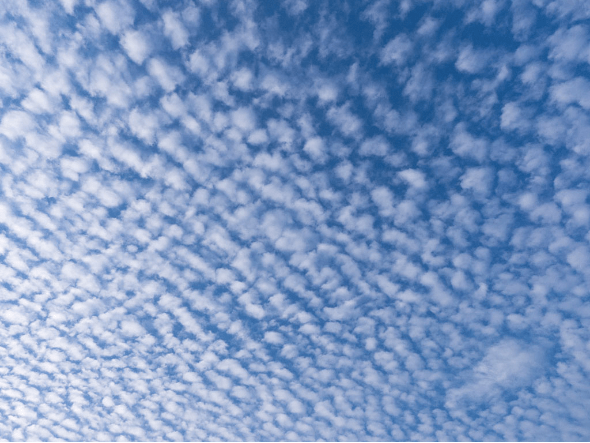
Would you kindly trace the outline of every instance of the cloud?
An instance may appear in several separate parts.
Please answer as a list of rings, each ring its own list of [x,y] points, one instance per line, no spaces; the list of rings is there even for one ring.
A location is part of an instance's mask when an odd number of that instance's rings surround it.
[[[65,11],[69,14],[73,14],[75,6],[77,5],[78,1],[79,0],[60,0],[61,3]]]
[[[0,438],[11,440],[383,440],[588,440],[590,358],[587,327],[590,204],[588,200],[590,120],[587,89],[588,31],[582,2],[422,2],[374,0],[341,8],[302,0],[181,3],[62,0],[58,2],[3,2],[0,26],[0,386],[7,414],[0,424]]]
[[[542,349],[535,347],[530,348],[512,340],[506,340],[491,347],[484,357],[473,369],[470,375],[470,381],[463,386],[449,391],[447,402],[454,405],[458,402],[487,402],[498,396],[506,389],[518,389],[531,383],[546,362]]]
[[[171,92],[175,89],[179,82],[183,80],[184,76],[181,70],[177,67],[168,65],[165,61],[153,57],[148,63],[148,71],[166,92]]]
[[[130,5],[111,0],[106,1],[102,2],[96,7],[96,11],[102,23],[110,33],[117,34],[134,23],[134,11]]]
[[[330,121],[341,131],[343,135],[354,138],[359,138],[362,134],[362,121],[350,111],[350,103],[340,107],[333,107],[328,110],[327,116]]]
[[[53,108],[52,104],[49,98],[44,92],[35,87],[21,103],[21,106],[25,109],[36,114],[47,113],[51,112]]]
[[[489,193],[492,179],[491,170],[487,168],[469,168],[461,178],[461,188],[468,190],[472,190],[476,192],[484,195]]]
[[[397,65],[403,65],[410,54],[412,49],[412,43],[406,34],[403,33],[398,35],[385,45],[385,46],[381,51],[380,58],[382,64],[387,65],[394,63]]]
[[[172,44],[173,48],[177,50],[187,45],[188,41],[189,35],[183,24],[180,20],[178,14],[172,12],[172,11],[168,11],[163,14],[162,18],[164,25],[164,33],[170,40]]]
[[[565,105],[573,103],[577,103],[585,109],[590,109],[590,83],[585,79],[581,77],[577,77],[573,79],[553,86],[551,89],[552,98],[557,102]]]
[[[525,130],[532,126],[527,112],[520,107],[518,103],[511,102],[504,105],[502,109],[500,128],[507,130]]]
[[[250,132],[255,129],[256,125],[256,118],[254,113],[252,109],[244,108],[240,108],[232,112],[232,120],[235,126],[242,131],[246,132]]]
[[[377,136],[362,142],[360,147],[359,152],[362,156],[368,156],[373,155],[382,157],[386,155],[390,149],[390,145],[387,141],[383,136]]]
[[[129,57],[136,63],[141,65],[151,52],[151,47],[148,36],[140,31],[136,30],[130,30],[125,32],[121,38],[121,44]]]
[[[491,54],[486,53],[485,51],[475,50],[472,45],[468,45],[460,50],[455,66],[459,71],[471,74],[475,74],[481,72],[486,66]]]
[[[427,187],[427,183],[424,175],[421,171],[413,169],[406,169],[406,170],[399,172],[399,176],[405,181],[412,187],[419,189],[423,189]]]
[[[35,128],[35,123],[32,117],[25,112],[14,110],[6,113],[0,122],[0,133],[9,139],[14,140],[19,137],[24,137]]]

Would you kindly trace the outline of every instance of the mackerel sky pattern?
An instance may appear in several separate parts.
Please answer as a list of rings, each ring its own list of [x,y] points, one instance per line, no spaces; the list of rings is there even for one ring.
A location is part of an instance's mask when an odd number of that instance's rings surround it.
[[[11,440],[266,440],[590,440],[590,3],[586,0],[257,0],[1,0],[0,5],[0,438]]]

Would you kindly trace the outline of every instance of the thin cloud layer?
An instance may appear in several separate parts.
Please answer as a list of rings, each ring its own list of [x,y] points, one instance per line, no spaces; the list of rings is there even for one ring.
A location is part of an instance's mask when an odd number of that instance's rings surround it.
[[[582,1],[391,2],[257,1],[68,0],[41,2],[13,0],[0,5],[0,437],[9,440],[362,440],[590,440],[590,204],[590,105],[588,9]]]

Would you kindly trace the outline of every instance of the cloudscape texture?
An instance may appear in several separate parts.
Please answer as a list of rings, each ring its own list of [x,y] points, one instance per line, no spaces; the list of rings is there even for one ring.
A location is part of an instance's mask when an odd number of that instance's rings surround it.
[[[1,0],[0,18],[0,438],[11,440],[590,440],[590,8],[587,0],[276,0]]]

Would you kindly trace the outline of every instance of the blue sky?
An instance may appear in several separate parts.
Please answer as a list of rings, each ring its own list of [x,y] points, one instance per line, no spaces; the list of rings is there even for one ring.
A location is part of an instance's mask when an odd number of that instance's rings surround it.
[[[0,8],[0,438],[11,440],[299,440],[590,440],[590,78],[590,9],[584,0],[399,0],[259,0],[2,0]]]

